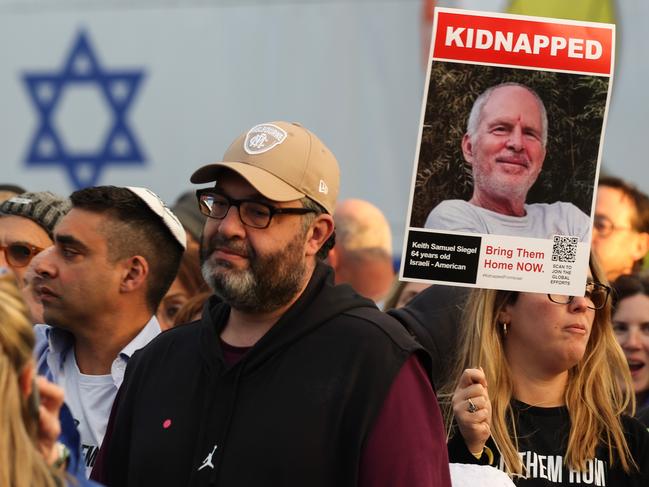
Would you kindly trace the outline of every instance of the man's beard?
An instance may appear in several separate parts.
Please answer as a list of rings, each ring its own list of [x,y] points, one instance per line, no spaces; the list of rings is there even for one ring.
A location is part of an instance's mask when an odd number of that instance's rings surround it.
[[[213,292],[233,308],[242,312],[256,313],[273,311],[289,303],[302,288],[306,271],[306,265],[303,252],[304,236],[301,232],[284,249],[272,254],[260,255],[246,242],[240,239],[229,240],[217,234],[207,243],[204,238],[201,247],[202,275]],[[246,257],[249,265],[246,269],[239,270],[227,261],[210,259],[215,247],[230,250]]]

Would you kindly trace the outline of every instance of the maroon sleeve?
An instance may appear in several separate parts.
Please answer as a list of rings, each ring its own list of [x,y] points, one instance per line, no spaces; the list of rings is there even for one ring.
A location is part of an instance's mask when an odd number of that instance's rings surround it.
[[[445,432],[440,410],[431,385],[423,368],[414,354],[407,361],[396,376],[373,428],[366,442],[362,456],[359,474],[359,487],[392,487],[397,486],[420,487],[451,487]]]

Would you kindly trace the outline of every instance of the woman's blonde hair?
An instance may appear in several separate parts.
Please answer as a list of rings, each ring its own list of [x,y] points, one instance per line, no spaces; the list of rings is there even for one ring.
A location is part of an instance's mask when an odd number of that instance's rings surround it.
[[[568,384],[564,396],[571,423],[565,459],[570,468],[581,471],[585,470],[587,460],[595,457],[595,451],[598,445],[604,445],[608,448],[610,465],[617,460],[628,473],[635,465],[628,448],[620,418],[630,405],[632,411],[635,406],[631,379],[626,360],[614,336],[611,321],[611,304],[609,299],[604,308],[596,310],[591,334],[583,357],[569,372]],[[485,372],[492,409],[491,433],[503,459],[508,474],[524,475],[522,463],[518,454],[518,441],[511,404],[513,397],[513,384],[510,367],[505,356],[503,327],[497,319],[507,304],[514,303],[519,293],[511,291],[475,289],[469,298],[466,309],[464,324],[466,333],[462,334],[458,361],[450,382],[439,391],[448,429],[451,433],[452,415],[450,399],[464,369],[480,365]],[[590,268],[595,282],[606,283],[604,275],[592,258]]]
[[[16,487],[51,486],[62,485],[55,480],[60,478],[47,465],[35,444],[38,422],[29,411],[27,402],[22,393],[19,383],[19,376],[30,363],[35,340],[28,309],[23,300],[13,275],[5,273],[0,275],[0,485]]]

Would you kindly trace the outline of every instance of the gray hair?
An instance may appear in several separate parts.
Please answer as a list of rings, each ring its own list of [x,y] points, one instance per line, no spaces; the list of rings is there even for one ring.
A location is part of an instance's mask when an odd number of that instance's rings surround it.
[[[548,133],[548,125],[547,112],[543,102],[539,95],[531,88],[520,83],[512,82],[507,82],[492,86],[487,89],[478,96],[473,105],[468,119],[467,128],[467,133],[473,142],[482,118],[482,113],[483,109],[493,92],[500,88],[511,86],[523,88],[533,95],[537,101],[541,115],[542,133],[541,135],[543,148],[546,146]]]

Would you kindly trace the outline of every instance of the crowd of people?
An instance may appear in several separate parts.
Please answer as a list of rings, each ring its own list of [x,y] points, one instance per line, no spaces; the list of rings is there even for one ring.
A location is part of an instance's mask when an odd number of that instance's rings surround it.
[[[643,260],[649,249],[649,198],[634,186],[612,176],[600,178],[592,234],[592,254],[585,294],[578,296],[477,289],[400,282],[395,276],[389,225],[377,207],[360,200],[337,201],[340,181],[337,159],[314,133],[297,124],[278,121],[254,126],[232,142],[220,161],[195,169],[190,182],[206,186],[181,196],[170,208],[148,188],[103,186],[81,189],[66,197],[6,185],[0,189],[0,417],[0,484],[15,486],[105,485],[113,487],[150,485],[395,486],[449,486],[463,475],[450,463],[483,469],[486,483],[493,468],[503,474],[499,485],[574,485],[649,486],[649,276],[643,273]],[[479,171],[482,141],[476,136],[487,116],[496,116],[489,96],[521,99],[539,113],[543,106],[524,86],[508,85],[495,88],[482,101],[472,121],[475,131],[464,138],[465,154]],[[526,144],[536,147],[539,171],[546,145],[542,121],[524,145],[510,142],[523,133],[514,126],[503,150],[523,151]],[[516,208],[525,213],[525,194]],[[473,197],[485,202],[483,187]]]

